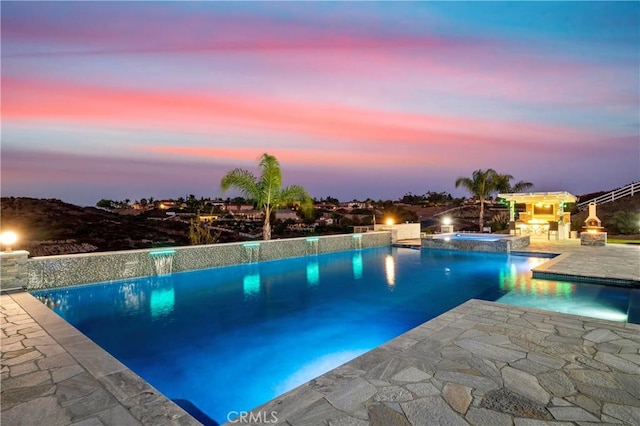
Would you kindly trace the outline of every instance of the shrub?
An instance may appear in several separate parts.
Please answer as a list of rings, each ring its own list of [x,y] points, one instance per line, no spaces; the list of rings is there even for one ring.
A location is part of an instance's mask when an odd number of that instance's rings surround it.
[[[189,237],[192,245],[196,245],[213,244],[217,242],[220,236],[221,232],[219,231],[216,233],[212,233],[210,229],[206,223],[198,219],[190,221]]]
[[[632,212],[624,211],[617,211],[614,215],[608,224],[612,229],[614,231],[620,234],[636,234],[640,232],[640,214]]]
[[[509,214],[506,212],[499,212],[493,216],[490,222],[491,227],[493,232],[502,230],[507,229],[509,221]]]
[[[570,227],[571,231],[578,231],[578,232],[583,230],[584,223],[585,222],[577,218],[572,218]]]

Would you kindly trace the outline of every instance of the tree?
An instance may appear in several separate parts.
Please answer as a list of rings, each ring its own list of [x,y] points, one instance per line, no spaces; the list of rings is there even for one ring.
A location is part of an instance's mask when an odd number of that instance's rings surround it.
[[[327,196],[325,200],[326,203],[329,204],[339,205],[340,203],[339,199],[335,198],[331,196]]]
[[[190,210],[196,210],[200,207],[200,203],[194,194],[189,194],[185,202],[186,202],[187,206]]]
[[[455,182],[455,188],[462,186],[470,192],[472,196],[476,198],[480,201],[479,230],[483,231],[484,209],[485,200],[495,191],[496,191],[500,182],[499,174],[495,170],[491,169],[484,170],[480,169],[473,172],[472,177],[458,177]]]
[[[266,153],[260,157],[259,167],[262,171],[259,179],[248,170],[237,168],[227,173],[221,180],[221,188],[224,193],[232,187],[238,189],[244,197],[252,199],[256,204],[257,208],[264,210],[263,239],[268,241],[271,237],[271,228],[270,219],[273,209],[290,204],[299,204],[305,216],[313,211],[312,199],[303,187],[295,185],[288,186],[283,188],[280,165],[277,159],[273,156]]]
[[[221,230],[214,234],[212,234],[210,229],[208,225],[204,222],[198,218],[190,221],[189,233],[189,237],[192,245],[198,245],[213,244],[217,242],[220,236]]]
[[[512,186],[510,181],[514,179],[513,175],[507,174],[499,174],[497,177],[497,183],[496,190],[500,192],[507,193],[514,193],[523,192],[527,190],[534,186],[533,183],[524,181],[521,180]]]
[[[100,199],[96,204],[97,207],[109,209],[113,208],[114,204],[114,202],[113,200],[105,199]]]

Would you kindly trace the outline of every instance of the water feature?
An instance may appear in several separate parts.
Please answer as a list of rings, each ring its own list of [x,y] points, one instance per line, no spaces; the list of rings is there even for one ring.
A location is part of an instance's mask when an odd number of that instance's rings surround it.
[[[260,242],[252,242],[250,243],[244,243],[243,246],[245,254],[245,263],[257,263],[260,259]]]
[[[318,255],[319,251],[319,238],[317,237],[310,237],[306,239],[306,249],[307,255]]]
[[[355,250],[361,250],[362,248],[362,235],[360,234],[354,234],[352,237],[353,244],[352,248]]]
[[[175,250],[169,249],[168,250],[152,251],[148,254],[153,260],[154,264],[154,268],[155,274],[159,276],[163,275],[167,275],[172,273],[173,263],[173,259],[175,254]]]

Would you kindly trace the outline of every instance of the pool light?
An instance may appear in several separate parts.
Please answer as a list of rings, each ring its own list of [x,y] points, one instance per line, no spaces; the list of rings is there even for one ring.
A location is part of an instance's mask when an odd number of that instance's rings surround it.
[[[6,250],[6,252],[11,252],[11,246],[17,241],[18,237],[16,233],[11,231],[6,231],[1,234],[0,235],[0,243],[5,246]]]
[[[151,257],[160,256],[165,256],[172,255],[177,251],[173,249],[168,249],[166,250],[158,250],[149,252],[149,254]]]

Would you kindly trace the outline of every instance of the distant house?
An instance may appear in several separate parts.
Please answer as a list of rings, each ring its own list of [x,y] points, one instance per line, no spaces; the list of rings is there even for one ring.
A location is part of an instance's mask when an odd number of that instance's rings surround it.
[[[249,204],[244,204],[240,205],[228,205],[227,208],[228,211],[233,214],[243,211],[254,210],[254,209],[253,205]]]
[[[335,221],[334,220],[331,216],[331,215],[324,213],[321,217],[316,220],[316,223],[321,224],[323,224],[329,226],[333,225]]]
[[[239,210],[228,210],[236,219],[255,220],[261,220],[265,213],[261,210],[249,209],[243,209]]]
[[[161,209],[168,209],[172,208],[176,206],[176,202],[172,200],[159,200],[161,201],[156,201],[155,204]]]
[[[218,220],[221,218],[221,215],[213,214],[200,214],[199,216],[198,214],[198,219],[203,222],[210,222]]]
[[[298,216],[296,212],[292,210],[282,209],[284,210],[276,210],[275,213],[275,217],[277,220],[281,220],[283,221],[288,220],[292,220],[296,221],[298,220]]]
[[[335,211],[338,207],[337,205],[329,203],[319,203],[315,205],[315,208],[319,210],[331,211]]]
[[[340,207],[343,209],[350,210],[348,211],[355,209],[365,209],[370,208],[370,206],[367,202],[351,201],[353,202],[348,202],[340,203]]]
[[[213,208],[217,208],[223,211],[227,210],[227,206],[228,207],[226,203],[221,201],[206,201],[205,204],[205,206]]]

